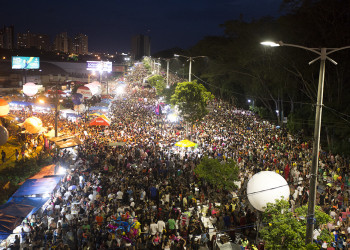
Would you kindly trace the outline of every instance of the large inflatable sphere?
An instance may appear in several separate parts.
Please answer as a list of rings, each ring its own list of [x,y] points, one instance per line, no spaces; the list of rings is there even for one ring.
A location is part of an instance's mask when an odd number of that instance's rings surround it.
[[[267,203],[275,203],[275,199],[282,199],[289,200],[290,191],[289,186],[286,180],[280,175],[275,172],[269,171],[263,171],[254,175],[249,181],[247,185],[247,193],[248,199],[252,206],[256,209],[260,211],[264,211]]]

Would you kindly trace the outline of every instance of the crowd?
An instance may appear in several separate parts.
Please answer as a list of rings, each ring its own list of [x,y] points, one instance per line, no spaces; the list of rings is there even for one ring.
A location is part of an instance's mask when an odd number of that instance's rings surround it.
[[[275,171],[283,176],[290,185],[291,191],[290,202],[293,209],[307,202],[308,194],[307,189],[312,150],[309,143],[288,134],[285,129],[261,120],[251,112],[236,109],[221,101],[212,102],[213,110],[193,131],[190,138],[199,145],[195,150],[183,150],[174,146],[175,142],[184,138],[185,132],[179,125],[166,122],[153,111],[157,102],[154,90],[142,88],[141,84],[146,72],[142,65],[137,65],[128,80],[130,86],[127,91],[128,95],[115,98],[109,108],[108,116],[113,120],[109,127],[91,127],[83,123],[60,123],[60,130],[76,134],[83,142],[77,149],[76,156],[66,150],[61,150],[56,158],[57,164],[70,166],[59,187],[51,197],[49,206],[24,221],[22,232],[16,239],[12,249],[115,249],[213,249],[219,236],[224,233],[244,249],[264,249],[263,241],[256,242],[256,213],[247,200],[245,190],[248,180],[256,173],[263,170]],[[319,179],[318,202],[325,212],[330,214],[336,222],[326,225],[336,236],[336,244],[348,247],[350,236],[349,203],[347,188],[349,184],[349,158],[321,150]],[[236,160],[240,169],[238,188],[231,192],[216,189],[207,183],[199,181],[193,171],[204,155],[224,161],[228,159]],[[112,142],[124,142],[119,146],[107,146]],[[135,85],[139,85],[136,92]],[[43,121],[49,121],[43,117]]]

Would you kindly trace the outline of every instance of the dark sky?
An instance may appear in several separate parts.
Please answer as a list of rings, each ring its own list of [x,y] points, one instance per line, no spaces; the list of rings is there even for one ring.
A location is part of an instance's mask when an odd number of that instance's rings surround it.
[[[282,0],[179,0],[175,1],[167,0],[97,0],[93,1],[89,0],[37,0],[31,1],[17,0],[3,0],[1,5],[0,25],[15,25],[15,34],[29,30],[34,33],[41,33],[50,34],[52,41],[56,34],[65,31],[72,37],[78,33],[83,33],[89,36],[89,51],[116,53],[130,51],[131,37],[136,34],[143,34],[151,36],[151,53],[170,48],[179,47],[186,49],[194,44],[207,35],[223,35],[223,30],[218,26],[228,20],[238,19],[241,13],[246,21],[269,15],[276,17],[279,13],[279,8]]]

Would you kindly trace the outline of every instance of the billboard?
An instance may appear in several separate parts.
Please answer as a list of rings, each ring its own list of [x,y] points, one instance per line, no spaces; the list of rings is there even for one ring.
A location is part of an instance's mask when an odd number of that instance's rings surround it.
[[[112,72],[112,62],[106,61],[87,61],[87,70],[96,71],[101,71]]]
[[[29,57],[13,56],[12,59],[12,69],[39,69],[40,67],[40,61],[39,57]]]

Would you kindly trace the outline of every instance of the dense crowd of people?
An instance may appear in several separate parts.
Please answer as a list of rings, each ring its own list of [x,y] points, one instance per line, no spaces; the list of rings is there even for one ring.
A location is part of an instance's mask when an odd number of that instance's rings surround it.
[[[190,150],[178,148],[174,144],[185,137],[185,130],[177,123],[165,122],[163,115],[158,115],[153,111],[158,103],[154,90],[142,87],[142,80],[148,73],[141,64],[136,66],[127,80],[129,86],[124,96],[117,96],[109,106],[108,116],[112,121],[110,127],[92,127],[82,121],[78,123],[66,123],[61,119],[59,127],[62,132],[76,134],[83,143],[77,147],[76,156],[69,150],[60,150],[55,163],[70,166],[59,187],[52,196],[48,206],[24,221],[22,231],[16,238],[13,248],[30,249],[143,249],[213,249],[220,235],[225,234],[244,249],[264,249],[263,241],[256,242],[256,213],[247,200],[245,188],[249,179],[257,172],[265,170],[274,171],[282,175],[290,183],[291,194],[290,199],[291,209],[306,204],[308,197],[307,185],[309,180],[312,150],[309,142],[292,136],[284,129],[262,120],[251,112],[237,109],[221,101],[217,100],[212,103],[213,109],[198,126],[192,129],[191,140],[198,144],[198,148]],[[320,157],[318,203],[324,211],[334,217],[334,222],[326,225],[336,236],[336,244],[348,247],[350,237],[349,202],[347,188],[349,184],[349,158],[321,150]],[[218,190],[209,184],[199,180],[193,171],[204,155],[222,161],[234,159],[240,168],[238,188],[232,191]],[[50,114],[43,114],[42,120],[48,123]],[[108,146],[113,142],[121,142],[116,146]]]

